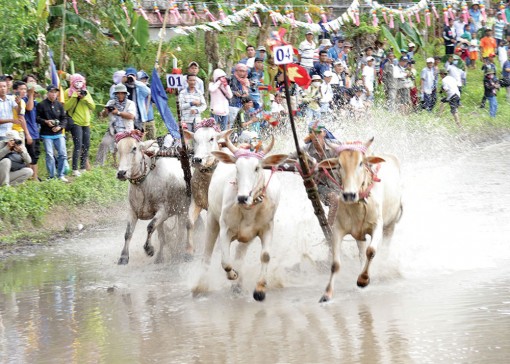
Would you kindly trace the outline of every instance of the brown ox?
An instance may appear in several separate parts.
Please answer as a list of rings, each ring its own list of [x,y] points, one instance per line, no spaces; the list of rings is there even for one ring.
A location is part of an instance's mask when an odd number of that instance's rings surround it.
[[[340,268],[340,245],[344,237],[349,233],[356,239],[359,251],[360,259],[363,264],[363,269],[357,280],[357,285],[362,288],[370,283],[369,268],[378,246],[382,239],[391,239],[395,225],[402,213],[400,169],[398,159],[391,155],[384,155],[384,158],[375,156],[367,156],[366,152],[374,138],[363,144],[359,142],[344,144],[337,149],[338,157],[325,160],[319,163],[319,168],[337,169],[340,179],[341,192],[339,196],[339,204],[333,228],[333,243],[332,250],[333,260],[329,282],[325,292],[320,301],[325,302],[332,298],[334,289],[334,279]],[[366,234],[371,236],[370,245],[366,247]]]

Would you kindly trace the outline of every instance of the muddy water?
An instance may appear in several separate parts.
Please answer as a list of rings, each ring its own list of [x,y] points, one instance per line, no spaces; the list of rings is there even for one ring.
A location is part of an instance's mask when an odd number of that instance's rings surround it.
[[[510,358],[510,191],[509,137],[494,144],[474,145],[445,137],[434,143],[427,139],[411,148],[412,140],[403,138],[399,141],[410,144],[405,155],[401,154],[405,186],[405,214],[397,228],[392,244],[379,252],[375,259],[371,285],[361,290],[355,284],[359,269],[354,241],[346,239],[334,300],[327,304],[318,304],[328,277],[328,252],[299,179],[291,175],[279,175],[285,188],[277,219],[266,302],[255,302],[251,296],[258,271],[258,244],[250,247],[243,270],[244,291],[234,294],[220,267],[219,252],[215,252],[209,277],[211,293],[203,297],[193,299],[190,292],[200,273],[200,255],[192,262],[181,261],[177,257],[157,266],[142,252],[143,225],[139,225],[131,246],[131,259],[128,266],[117,267],[124,232],[123,215],[106,227],[86,231],[28,256],[12,257],[0,263],[0,363],[324,363],[332,361],[351,363],[504,363]],[[392,139],[383,136],[379,149],[399,151]]]

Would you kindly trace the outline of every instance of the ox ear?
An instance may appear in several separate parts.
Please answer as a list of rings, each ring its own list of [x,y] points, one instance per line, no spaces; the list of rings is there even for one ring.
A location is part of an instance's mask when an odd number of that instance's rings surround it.
[[[272,155],[267,157],[263,159],[262,163],[263,167],[274,166],[278,165],[287,160],[288,156],[287,154],[275,154],[277,155]]]
[[[212,151],[211,153],[220,161],[227,164],[235,164],[237,159],[232,155],[221,151]]]
[[[318,164],[318,168],[321,169],[323,168],[328,169],[334,169],[338,164],[338,158],[329,158],[331,159],[326,159],[322,161]]]
[[[367,156],[366,159],[367,163],[372,164],[377,164],[383,162],[385,162],[385,159],[382,158],[377,156]]]
[[[185,129],[182,131],[184,132],[184,136],[186,141],[193,140],[194,137],[194,133],[189,131]]]

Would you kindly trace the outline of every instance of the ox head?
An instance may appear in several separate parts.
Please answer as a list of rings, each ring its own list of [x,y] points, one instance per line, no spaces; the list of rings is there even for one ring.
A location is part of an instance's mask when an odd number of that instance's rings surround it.
[[[366,153],[375,138],[371,138],[370,140],[364,143],[358,142],[341,144],[343,145],[337,147],[338,157],[324,160],[319,163],[319,169],[337,169],[340,180],[342,190],[340,194],[340,199],[345,203],[356,203],[361,199],[360,195],[368,186],[372,181],[371,168],[373,164],[384,162],[383,158],[375,156],[367,156]]]
[[[194,133],[187,130],[184,130],[186,141],[193,140],[194,155],[192,159],[192,162],[195,167],[200,166],[207,168],[211,167],[216,163],[216,159],[211,152],[220,150],[219,144],[220,140],[226,132],[220,133],[215,127],[204,127],[204,126],[197,129]]]
[[[119,156],[119,164],[117,174],[117,178],[120,180],[124,180],[137,178],[144,173],[144,151],[148,149],[154,142],[153,140],[142,142],[140,135],[133,133],[132,135],[128,135],[121,137],[116,136],[117,144],[117,149]]]
[[[254,199],[260,196],[264,193],[265,185],[264,167],[277,165],[284,161],[288,156],[285,154],[274,155],[265,157],[266,154],[270,152],[274,144],[274,137],[272,137],[271,143],[265,148],[259,147],[259,149],[251,150],[247,148],[238,148],[233,145],[229,137],[233,130],[229,130],[225,135],[225,141],[227,147],[234,155],[220,151],[215,151],[211,153],[219,160],[224,163],[236,165],[237,203],[248,207],[254,204]]]

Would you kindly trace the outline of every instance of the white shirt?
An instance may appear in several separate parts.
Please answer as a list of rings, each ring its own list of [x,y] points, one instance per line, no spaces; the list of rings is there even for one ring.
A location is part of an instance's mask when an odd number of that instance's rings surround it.
[[[422,84],[422,92],[426,94],[431,94],[434,88],[435,79],[435,75],[434,68],[430,68],[426,67],[421,71],[420,77],[423,83]]]
[[[462,87],[463,83],[462,80],[464,71],[463,71],[454,65],[452,64],[447,67],[448,75],[452,77],[456,80],[457,84],[457,86]]]
[[[197,76],[195,78],[196,80],[195,89],[201,93],[203,95],[205,95],[204,82],[202,82],[204,81]],[[185,74],[183,81],[183,87],[178,91],[186,90],[188,87],[187,78]]]
[[[354,109],[359,110],[364,108],[363,96],[362,96],[358,98],[357,96],[353,96],[350,100],[349,104],[350,104]]]
[[[305,40],[300,43],[299,48],[299,53],[301,57],[301,60],[300,65],[304,67],[313,67],[313,61],[314,53],[316,49],[316,44],[312,41],[311,43],[306,40]]]
[[[321,85],[321,89],[322,97],[320,100],[320,103],[328,103],[332,101],[333,99],[333,92],[330,83],[323,82]]]
[[[458,95],[460,98],[460,93],[459,89],[457,85],[457,81],[451,76],[448,75],[443,78],[442,83],[442,87],[445,91],[447,95],[447,100],[451,99],[454,95]]]
[[[0,98],[0,119],[4,120],[9,119],[13,119],[14,115],[13,114],[13,109],[16,109],[18,106],[15,101],[14,96],[10,95],[6,95],[4,100]],[[0,136],[5,136],[6,132],[12,130],[12,123],[5,123],[0,125]]]
[[[456,40],[459,41],[460,41],[461,37],[464,32],[464,28],[466,24],[462,21],[460,19],[456,19],[454,22],[453,26],[455,30],[456,36]]]
[[[375,75],[375,68],[367,65],[366,64],[363,68],[362,74],[364,81],[364,85],[368,91],[372,94],[374,89]]]
[[[285,111],[285,109],[282,104],[280,104],[275,101],[273,101],[271,105],[271,113],[278,113],[278,114],[283,111],[284,113]]]

